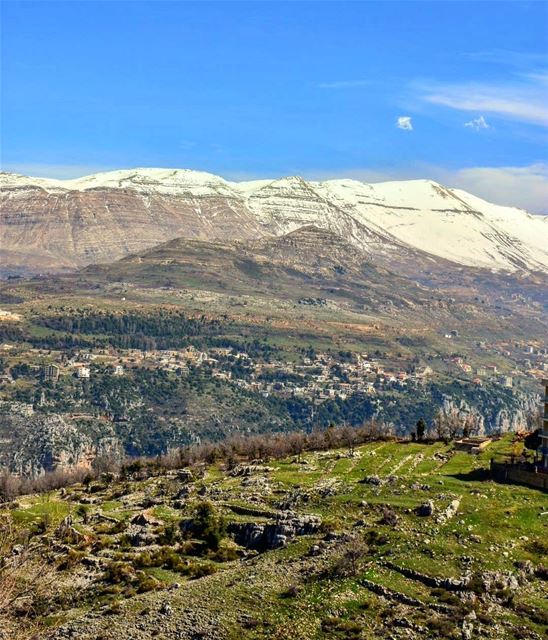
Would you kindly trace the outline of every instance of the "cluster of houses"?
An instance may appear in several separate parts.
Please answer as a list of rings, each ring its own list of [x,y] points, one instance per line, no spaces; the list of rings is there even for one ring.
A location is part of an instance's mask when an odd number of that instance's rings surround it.
[[[41,367],[41,376],[44,381],[53,382],[57,382],[62,372],[71,374],[80,379],[90,379],[91,375],[91,367],[89,362],[95,358],[94,354],[85,353],[80,355],[82,362],[75,360],[70,360],[62,367],[57,364],[47,364]],[[115,365],[113,374],[118,376],[124,374],[124,369],[122,365]]]
[[[467,376],[472,378],[473,383],[481,386],[487,378],[490,382],[495,382],[506,388],[512,388],[515,384],[515,379],[526,378],[542,380],[548,371],[548,348],[537,345],[517,342],[500,342],[490,343],[486,341],[475,342],[476,350],[476,357],[471,360],[467,357],[456,354],[450,357],[448,361]],[[499,371],[497,364],[476,363],[478,359],[485,360],[488,353],[495,360],[503,359],[512,363],[512,370]],[[452,331],[445,334],[445,337],[450,338],[458,337],[458,331]]]
[[[418,366],[418,359],[380,360],[366,353],[346,354],[344,358],[332,353],[319,353],[293,361],[278,361],[268,362],[253,359],[248,353],[230,348],[211,348],[204,350],[189,346],[181,349],[143,351],[136,349],[117,350],[110,348],[78,353],[69,357],[64,354],[55,355],[55,360],[39,367],[42,380],[56,383],[61,375],[72,375],[81,380],[91,379],[97,369],[93,364],[112,367],[111,372],[114,376],[124,376],[127,370],[136,367],[167,370],[182,375],[188,374],[192,368],[206,368],[214,378],[230,382],[238,387],[259,393],[265,396],[302,397],[320,402],[338,397],[344,399],[357,392],[374,395],[383,390],[412,387],[423,383],[435,374],[431,366]],[[479,357],[474,358],[474,364],[463,355],[444,356],[442,360],[461,371],[478,386],[486,381],[495,382],[507,388],[513,388],[515,376],[542,375],[545,366],[548,370],[547,350],[535,346],[514,344],[490,345],[483,343],[476,343],[480,353],[489,351],[496,355],[512,356],[515,370],[500,372],[496,364],[478,364]],[[536,368],[524,373],[519,366],[519,357],[533,361]],[[449,335],[454,338],[458,333],[452,330]],[[41,354],[43,360],[52,355]],[[9,372],[3,374],[3,378],[9,377]]]
[[[62,375],[70,375],[82,380],[89,380],[99,368],[110,365],[112,376],[124,376],[129,368],[142,367],[171,371],[180,375],[188,374],[191,368],[206,368],[213,378],[229,382],[243,389],[260,393],[266,397],[271,396],[312,398],[318,402],[336,398],[344,399],[357,392],[374,395],[384,389],[404,387],[423,383],[434,374],[430,366],[413,366],[403,369],[397,366],[387,367],[365,353],[355,354],[350,358],[341,359],[335,355],[324,353],[302,358],[299,362],[285,361],[264,362],[255,360],[246,353],[229,348],[213,348],[204,351],[190,346],[183,349],[144,351],[133,349],[118,351],[111,349],[97,349],[92,352],[81,352],[71,357],[58,356],[55,361],[31,367],[43,381],[56,383]],[[36,354],[43,357],[47,354]]]
[[[368,354],[356,354],[348,361],[342,361],[333,354],[321,353],[311,358],[305,357],[300,362],[278,361],[270,362],[256,361],[246,353],[236,351],[231,348],[212,348],[206,351],[191,346],[180,350],[163,350],[143,352],[133,350],[122,353],[118,360],[128,366],[140,366],[163,369],[184,375],[192,368],[207,367],[213,378],[230,382],[238,387],[259,393],[266,397],[273,395],[284,397],[295,397],[312,398],[319,402],[337,397],[344,399],[357,392],[373,395],[383,389],[423,383],[434,373],[430,366],[414,366],[407,370],[395,368],[387,369]],[[124,375],[116,372],[123,366],[119,364],[114,367],[114,374]]]
[[[497,365],[492,364],[486,365],[481,365],[474,367],[461,357],[459,356],[453,356],[450,361],[465,373],[474,376],[472,381],[476,384],[479,385],[483,384],[483,380],[487,378],[491,381],[496,381],[504,387],[512,388],[513,384],[513,377],[509,375],[499,374]]]

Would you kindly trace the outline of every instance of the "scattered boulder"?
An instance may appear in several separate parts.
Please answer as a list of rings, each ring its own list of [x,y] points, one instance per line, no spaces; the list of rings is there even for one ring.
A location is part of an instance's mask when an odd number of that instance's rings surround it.
[[[227,474],[233,477],[244,476],[249,476],[251,475],[271,472],[275,468],[264,465],[258,464],[251,464],[245,465],[241,464],[236,466]]]
[[[519,588],[519,582],[516,576],[510,572],[487,571],[481,574],[479,583],[480,582],[483,593],[492,594],[498,591],[517,591]]]
[[[452,500],[448,507],[438,516],[437,521],[440,524],[442,524],[454,517],[458,511],[460,504],[461,497],[456,499]]]
[[[191,485],[184,485],[172,496],[172,500],[179,503],[183,503],[185,499],[186,499],[191,495],[193,490]]]
[[[194,476],[190,470],[186,469],[182,469],[177,471],[177,473],[176,477],[178,481],[184,483],[188,483],[194,481]]]
[[[383,511],[381,519],[381,524],[385,524],[391,526],[395,526],[398,522],[399,518],[396,512],[390,507],[383,507]]]
[[[150,515],[150,513],[143,511],[132,518],[130,522],[134,525],[141,526],[157,526],[161,524],[161,522]]]
[[[313,534],[319,530],[322,521],[320,516],[312,515],[299,516],[290,511],[280,513],[274,522],[264,524],[254,523],[231,523],[227,530],[233,535],[236,542],[244,547],[261,551],[282,547],[286,545],[288,541],[298,536]]]
[[[74,544],[78,544],[82,542],[86,539],[85,535],[76,529],[73,525],[73,518],[69,513],[63,520],[58,527],[55,532],[56,537],[66,542]]]
[[[431,489],[430,485],[426,484],[417,483],[413,483],[410,487],[411,490],[416,491],[427,491]]]
[[[71,529],[73,525],[73,520],[72,515],[69,514],[62,520],[55,532],[57,537],[61,538],[65,537],[67,531]]]
[[[422,504],[417,507],[416,512],[418,516],[425,517],[429,517],[433,515],[435,511],[435,507],[432,500],[428,500]]]
[[[157,535],[145,527],[134,525],[128,528],[125,532],[127,539],[132,546],[137,547],[149,546],[157,542]]]
[[[381,486],[382,482],[381,478],[377,475],[371,475],[369,476],[365,476],[362,480],[358,481],[363,484],[371,484],[377,486]]]

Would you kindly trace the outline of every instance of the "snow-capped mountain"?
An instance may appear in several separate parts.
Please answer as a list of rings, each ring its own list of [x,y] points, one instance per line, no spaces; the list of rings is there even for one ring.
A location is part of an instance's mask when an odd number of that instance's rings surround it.
[[[135,169],[101,173],[73,180],[53,180],[0,173],[0,215],[2,263],[5,271],[58,269],[114,260],[176,237],[211,239],[247,239],[284,234],[309,224],[332,231],[386,264],[404,259],[422,261],[441,259],[460,265],[499,271],[539,271],[548,273],[548,228],[544,219],[519,209],[495,205],[461,190],[447,188],[429,180],[418,180],[367,184],[353,180],[306,181],[298,177],[235,183],[205,172],[168,169]]]

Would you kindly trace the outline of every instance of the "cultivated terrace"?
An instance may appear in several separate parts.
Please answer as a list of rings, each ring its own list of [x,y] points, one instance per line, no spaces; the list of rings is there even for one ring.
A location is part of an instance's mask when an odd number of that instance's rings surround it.
[[[443,442],[403,442],[387,439],[357,444],[345,431],[328,429],[321,445],[310,451],[295,435],[292,455],[279,459],[257,440],[247,448],[219,444],[201,455],[162,465],[137,461],[122,470],[84,478],[83,482],[45,493],[17,496],[0,509],[0,638],[103,639],[260,639],[371,639],[476,638],[541,640],[548,630],[546,544],[547,495],[531,488],[498,484],[489,479],[489,457],[518,451],[522,445],[509,435],[495,441],[483,452],[474,456]]]

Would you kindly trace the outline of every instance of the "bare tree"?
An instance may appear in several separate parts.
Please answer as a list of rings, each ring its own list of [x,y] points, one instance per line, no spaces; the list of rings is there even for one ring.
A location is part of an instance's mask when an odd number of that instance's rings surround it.
[[[343,442],[348,449],[350,458],[354,456],[355,446],[358,441],[358,435],[355,429],[346,425],[341,429],[341,437]]]
[[[299,463],[301,462],[301,456],[305,448],[306,439],[303,434],[299,433],[293,433],[288,436],[286,444],[289,448],[291,454],[296,456]]]
[[[453,440],[461,433],[463,426],[463,420],[459,411],[456,407],[447,408],[440,408],[434,419],[434,428],[436,436],[440,440]]]
[[[375,418],[370,419],[365,421],[360,428],[361,439],[364,441],[370,440],[374,440],[378,439],[387,434],[386,425]]]
[[[463,437],[477,436],[480,432],[482,424],[482,417],[478,414],[470,413],[465,416],[462,429]]]
[[[367,544],[361,540],[357,539],[353,539],[348,542],[335,559],[333,564],[328,571],[334,577],[343,577],[356,576],[364,559],[367,555],[369,551]]]

